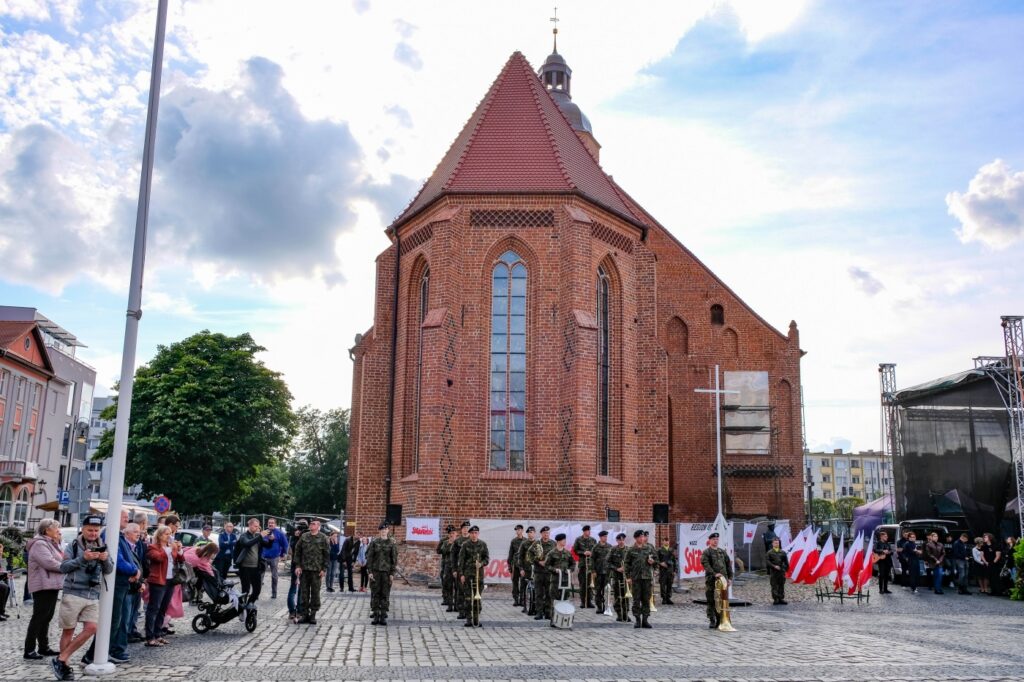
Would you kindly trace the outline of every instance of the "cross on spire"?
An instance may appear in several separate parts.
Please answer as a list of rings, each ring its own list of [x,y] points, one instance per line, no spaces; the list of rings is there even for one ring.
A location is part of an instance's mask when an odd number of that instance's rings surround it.
[[[560,20],[558,19],[557,14],[557,5],[554,8],[554,16],[548,20],[554,24],[553,29],[553,35],[554,45],[553,52],[557,54],[557,38],[558,30],[557,25]]]

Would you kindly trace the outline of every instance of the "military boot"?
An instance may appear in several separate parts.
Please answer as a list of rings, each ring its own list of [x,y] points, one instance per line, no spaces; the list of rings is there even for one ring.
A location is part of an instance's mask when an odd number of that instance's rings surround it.
[[[653,627],[652,626],[649,622],[649,616],[643,616],[642,619],[642,627],[646,629],[650,629]]]
[[[640,629],[642,626],[642,617],[638,616],[635,623],[634,624],[634,629]]]

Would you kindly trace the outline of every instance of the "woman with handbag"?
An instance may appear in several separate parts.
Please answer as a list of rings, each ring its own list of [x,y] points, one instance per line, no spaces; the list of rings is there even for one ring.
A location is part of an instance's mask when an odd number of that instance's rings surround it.
[[[30,660],[40,660],[46,657],[59,655],[49,647],[48,636],[50,623],[53,617],[59,592],[63,587],[64,574],[59,570],[64,557],[61,545],[60,523],[53,519],[43,519],[38,526],[36,535],[27,542],[26,549],[28,556],[28,571],[27,588],[32,595],[32,615],[29,623],[24,645],[24,658]]]
[[[146,611],[146,646],[151,647],[163,646],[169,643],[163,637],[163,624],[174,590],[173,584],[175,563],[183,559],[179,543],[171,543],[171,528],[161,525],[154,534],[154,540],[147,550],[147,555],[150,562],[150,572],[147,579],[149,599]]]
[[[162,631],[163,635],[172,635],[176,633],[172,628],[172,619],[184,618],[184,609],[183,588],[186,581],[186,575],[180,557],[175,564],[171,582],[172,586],[170,600],[164,621]],[[178,533],[180,525],[180,518],[173,514],[166,517],[165,524],[170,530],[170,543],[180,556],[183,550],[182,544],[178,539]]]

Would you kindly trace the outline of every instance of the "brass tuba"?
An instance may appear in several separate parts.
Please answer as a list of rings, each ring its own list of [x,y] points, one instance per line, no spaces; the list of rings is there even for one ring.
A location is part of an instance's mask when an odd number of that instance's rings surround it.
[[[725,632],[734,632],[736,630],[731,623],[729,606],[728,583],[727,579],[723,576],[717,579],[715,587],[715,608],[719,621],[718,630]]]

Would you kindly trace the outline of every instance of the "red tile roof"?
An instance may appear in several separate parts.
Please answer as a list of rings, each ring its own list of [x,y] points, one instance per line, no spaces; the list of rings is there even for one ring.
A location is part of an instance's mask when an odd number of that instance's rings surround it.
[[[635,223],[648,224],[645,214],[626,202],[597,162],[590,154],[523,55],[516,51],[506,63],[501,72],[440,163],[418,194],[392,226],[397,226],[446,193],[539,193],[578,192],[595,203]]]
[[[32,330],[35,326],[35,322],[15,321],[0,321],[0,349],[7,350],[13,342],[24,336],[28,332]]]

